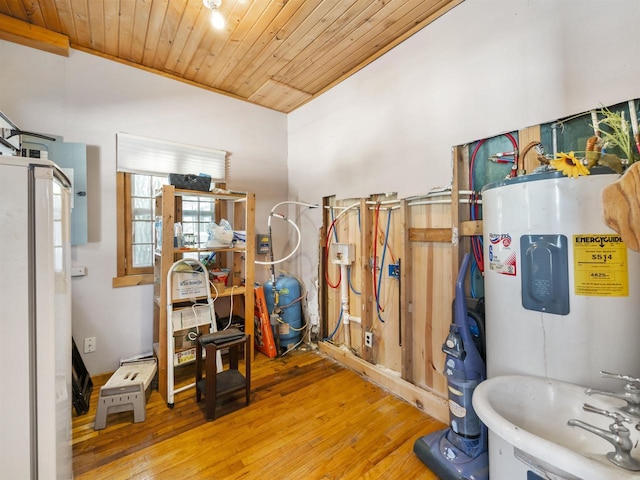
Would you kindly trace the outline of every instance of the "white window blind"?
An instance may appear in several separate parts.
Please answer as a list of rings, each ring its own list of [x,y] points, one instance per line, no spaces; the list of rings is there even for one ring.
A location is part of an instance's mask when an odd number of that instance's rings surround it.
[[[174,173],[181,174],[206,174],[211,176],[213,182],[227,182],[229,166],[226,151],[145,137],[120,132],[116,134],[117,149],[117,171],[124,172],[158,175]]]

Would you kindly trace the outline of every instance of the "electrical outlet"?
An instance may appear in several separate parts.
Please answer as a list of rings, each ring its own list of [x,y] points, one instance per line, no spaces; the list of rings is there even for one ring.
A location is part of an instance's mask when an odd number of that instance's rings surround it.
[[[85,354],[90,353],[92,353],[96,351],[96,337],[86,337],[84,340],[84,352]]]
[[[389,264],[388,267],[388,273],[389,277],[393,277],[398,278],[400,275],[400,265],[398,264]]]
[[[373,347],[373,332],[365,332],[365,346],[370,348]]]

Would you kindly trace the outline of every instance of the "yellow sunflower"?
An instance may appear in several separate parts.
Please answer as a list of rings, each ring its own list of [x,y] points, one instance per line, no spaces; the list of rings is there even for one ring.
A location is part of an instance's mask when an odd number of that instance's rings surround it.
[[[549,164],[557,170],[562,172],[565,176],[569,176],[575,178],[579,176],[585,176],[590,174],[589,169],[583,165],[580,159],[576,158],[573,151],[568,153],[561,152],[557,153],[557,158],[551,161]]]

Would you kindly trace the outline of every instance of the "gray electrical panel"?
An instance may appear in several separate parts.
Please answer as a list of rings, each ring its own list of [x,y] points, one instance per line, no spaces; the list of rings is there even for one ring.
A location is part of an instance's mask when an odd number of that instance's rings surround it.
[[[87,187],[87,171],[86,144],[78,143],[64,142],[61,136],[47,134],[52,140],[26,135],[22,135],[21,148],[22,157],[41,158],[41,152],[47,152],[47,158],[53,161],[62,169],[72,182],[73,193],[72,197],[71,224],[71,245],[86,245],[88,240]]]

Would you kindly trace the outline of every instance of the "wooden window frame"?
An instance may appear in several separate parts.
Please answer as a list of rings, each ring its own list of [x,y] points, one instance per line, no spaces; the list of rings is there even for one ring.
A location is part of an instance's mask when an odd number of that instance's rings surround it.
[[[112,279],[112,285],[114,288],[140,285],[153,284],[153,266],[135,268],[127,264],[127,260],[132,258],[132,231],[131,208],[131,173],[120,172],[116,172],[117,243],[117,276]]]

